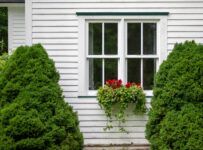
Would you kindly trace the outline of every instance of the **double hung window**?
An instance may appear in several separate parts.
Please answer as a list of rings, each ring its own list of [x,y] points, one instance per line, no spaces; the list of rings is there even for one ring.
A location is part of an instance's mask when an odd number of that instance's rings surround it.
[[[157,23],[151,22],[128,22],[127,25],[127,36],[126,41],[127,39],[126,49],[127,55],[126,53],[127,67],[126,65],[127,71],[127,82],[130,82],[141,83],[141,85],[144,89],[145,90],[151,90],[153,85],[153,81],[154,75],[156,71],[158,58],[157,55]]]
[[[118,77],[118,23],[112,22],[103,22],[101,23],[89,23],[88,26],[88,53],[87,60],[88,58],[89,76],[89,90],[97,90],[100,86],[104,85],[105,81],[111,79],[117,79]]]
[[[131,82],[140,83],[145,90],[150,90],[153,85],[153,78],[156,71],[157,59],[157,26],[156,22],[126,22],[126,26],[125,30],[126,36],[122,44],[126,44],[125,55],[123,56],[119,56],[118,43],[118,22],[89,22],[88,25],[88,56],[87,54],[89,73],[89,90],[97,90],[99,87],[104,85],[105,81],[112,79],[118,79],[118,70],[119,64],[121,57],[124,57],[125,61],[125,72],[122,72],[126,75],[124,81]]]
[[[156,17],[156,19],[149,19],[150,17],[146,19],[134,19],[122,17],[121,18],[117,17],[116,19],[82,19],[84,26],[82,26],[79,33],[84,34],[80,40],[80,64],[79,68],[80,74],[80,92],[83,96],[84,94],[93,95],[90,93],[95,93],[98,88],[104,85],[107,80],[114,79],[121,79],[124,83],[131,82],[140,83],[144,90],[148,93],[147,91],[151,92],[153,85],[154,74],[158,69],[159,64],[165,59],[167,54],[166,41],[167,26],[166,19],[158,19],[162,17]],[[160,38],[161,34],[164,37]],[[160,51],[162,48],[162,52]]]

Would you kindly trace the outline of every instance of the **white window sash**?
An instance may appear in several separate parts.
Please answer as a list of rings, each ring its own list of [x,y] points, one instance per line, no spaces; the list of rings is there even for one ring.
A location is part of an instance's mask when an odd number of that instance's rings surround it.
[[[156,71],[158,71],[157,68],[158,68],[157,64],[159,59],[158,50],[158,48],[159,44],[157,39],[158,33],[158,24],[159,20],[144,20],[136,21],[138,20],[134,21],[130,20],[131,21],[126,20],[125,23],[125,46],[126,44],[125,51],[125,57],[126,61],[128,60],[126,59],[130,59],[135,58],[140,59],[140,74],[141,80],[140,78],[141,87],[145,86],[143,85],[144,81],[143,79],[144,75],[144,72],[143,59],[147,58],[150,59],[148,58],[155,59],[156,61]],[[140,23],[141,27],[141,38],[140,36],[141,44],[140,42],[141,46],[141,53],[138,55],[128,55],[128,47],[127,43],[128,37],[128,23]],[[143,54],[143,46],[144,48],[143,39],[144,39],[143,36],[143,27],[144,23],[155,23],[156,25],[156,54],[151,54],[149,55]],[[148,91],[153,91],[151,90],[145,90],[148,95],[152,95],[147,93],[151,93]],[[127,65],[127,61],[125,64],[126,64],[126,72],[129,71],[127,70],[128,66]],[[128,74],[126,73],[126,77],[125,80],[127,80],[127,78]]]

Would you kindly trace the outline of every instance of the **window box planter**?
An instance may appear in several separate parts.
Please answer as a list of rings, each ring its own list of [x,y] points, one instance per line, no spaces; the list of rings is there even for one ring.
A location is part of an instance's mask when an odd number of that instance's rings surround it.
[[[146,112],[146,104],[145,106],[146,100],[145,95],[143,90],[140,85],[141,84],[129,83],[125,84],[127,85],[123,85],[121,80],[108,80],[105,85],[98,90],[97,97],[100,107],[103,109],[107,117],[107,124],[105,130],[110,129],[113,127],[110,123],[114,120],[111,118],[115,117],[116,121],[118,121],[118,125],[120,130],[126,132],[128,132],[123,128],[122,124],[125,123],[126,119],[126,110],[128,109],[129,105],[133,106],[133,110],[134,114],[142,114]]]

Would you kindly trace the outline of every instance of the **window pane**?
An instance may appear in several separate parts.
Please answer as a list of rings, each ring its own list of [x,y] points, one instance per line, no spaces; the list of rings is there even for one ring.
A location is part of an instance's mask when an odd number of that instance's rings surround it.
[[[141,83],[141,68],[140,70],[141,66],[141,59],[128,59],[127,64],[127,71],[128,75],[127,79],[129,83],[130,82]]]
[[[156,71],[156,59],[143,59],[143,86],[145,90],[151,90],[153,85],[154,77],[154,75]]]
[[[118,28],[117,23],[105,23],[104,26],[105,33],[104,38],[105,36],[104,47],[104,53],[107,54],[117,54],[117,47],[118,43],[117,45],[118,41],[117,43],[118,35]]]
[[[98,89],[101,85],[102,87],[102,59],[89,59],[89,90],[94,90]]]
[[[89,55],[98,55],[102,54],[102,24],[100,23],[89,23]]]
[[[156,54],[156,23],[144,23],[143,26],[143,53],[146,54]]]
[[[127,48],[128,46],[127,50],[128,48],[128,54],[141,54],[141,24],[139,23],[128,23],[128,30],[127,28],[128,32],[127,30],[128,36],[128,40],[127,44],[128,42]]]
[[[117,79],[118,71],[118,60],[116,59],[105,59],[105,81],[112,79]]]

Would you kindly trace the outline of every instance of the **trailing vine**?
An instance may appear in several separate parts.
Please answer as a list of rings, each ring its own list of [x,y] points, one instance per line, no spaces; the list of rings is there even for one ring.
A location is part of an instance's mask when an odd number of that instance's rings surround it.
[[[104,86],[104,87],[99,88],[97,95],[97,98],[101,108],[103,109],[107,117],[107,122],[105,130],[109,130],[114,127],[112,125],[113,118],[114,116],[117,122],[118,120],[118,126],[121,131],[126,132],[127,132],[122,125],[126,122],[126,113],[125,115],[126,109],[130,106],[128,105],[133,105],[133,111],[135,114],[139,113],[143,114],[146,110],[146,106],[145,105],[146,101],[145,99],[145,95],[142,88],[141,88],[140,84],[130,83],[125,84],[127,85],[123,85],[121,80],[108,80]]]

